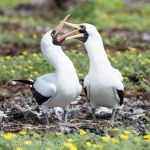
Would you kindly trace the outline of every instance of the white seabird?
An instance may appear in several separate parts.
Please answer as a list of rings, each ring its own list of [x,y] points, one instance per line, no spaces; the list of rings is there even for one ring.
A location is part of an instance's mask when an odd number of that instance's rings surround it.
[[[75,35],[67,38],[65,39],[71,39],[75,38],[80,40],[84,42],[85,47],[87,51],[90,62],[90,67],[89,71],[84,80],[84,89],[91,106],[92,110],[92,115],[93,119],[96,119],[95,114],[96,105],[110,108],[113,108],[112,115],[112,120],[113,122],[114,118],[118,106],[123,104],[124,92],[124,86],[122,82],[123,78],[121,74],[117,69],[112,67],[111,64],[108,59],[107,55],[105,51],[101,37],[98,31],[94,25],[88,24],[86,23],[78,25],[79,24],[74,24],[66,22],[65,24],[69,26],[79,30],[80,34]]]
[[[41,41],[41,49],[43,56],[56,70],[56,72],[43,75],[39,77],[34,81],[28,80],[13,80],[16,81],[22,82],[28,84],[29,84],[34,97],[41,108],[45,117],[47,125],[49,122],[47,112],[49,107],[62,107],[64,110],[64,114],[63,119],[66,123],[67,121],[67,114],[66,109],[68,105],[78,97],[80,93],[82,88],[79,82],[79,80],[76,71],[72,62],[69,58],[70,57],[66,56],[61,47],[62,42],[70,35],[70,33],[59,36],[58,35],[61,30],[63,26],[65,21],[67,20],[68,16],[66,16],[62,22],[53,30],[48,31],[43,37]]]

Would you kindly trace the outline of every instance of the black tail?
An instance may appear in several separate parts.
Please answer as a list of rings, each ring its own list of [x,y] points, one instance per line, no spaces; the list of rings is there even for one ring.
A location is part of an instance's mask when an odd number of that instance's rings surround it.
[[[34,83],[34,81],[26,80],[11,80],[14,81],[24,83],[29,85],[33,85]]]

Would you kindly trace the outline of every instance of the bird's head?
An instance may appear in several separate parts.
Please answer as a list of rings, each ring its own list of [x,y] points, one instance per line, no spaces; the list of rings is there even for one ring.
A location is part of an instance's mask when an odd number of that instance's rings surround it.
[[[74,24],[67,22],[65,22],[66,25],[75,29],[74,32],[76,31],[77,34],[72,36],[67,37],[66,40],[71,39],[77,39],[83,41],[81,42],[85,42],[87,41],[89,37],[94,37],[99,34],[95,26],[91,24],[86,23],[80,24]]]
[[[97,33],[97,30],[95,26],[91,24],[85,23],[81,24],[79,24],[78,27],[80,33],[88,33],[89,36],[92,36],[96,31]]]
[[[55,49],[60,48],[60,47],[66,38],[70,36],[72,33],[68,33],[61,35],[60,34],[60,33],[62,30],[65,23],[69,16],[68,14],[54,29],[47,32],[43,35],[41,42],[41,50],[44,51],[47,49]]]
[[[44,51],[47,49],[53,49],[59,46],[60,47],[62,42],[64,41],[62,40],[63,41],[59,41],[57,40],[58,34],[56,34],[56,30],[54,29],[55,30],[51,30],[45,33],[42,38],[41,43],[41,50]]]

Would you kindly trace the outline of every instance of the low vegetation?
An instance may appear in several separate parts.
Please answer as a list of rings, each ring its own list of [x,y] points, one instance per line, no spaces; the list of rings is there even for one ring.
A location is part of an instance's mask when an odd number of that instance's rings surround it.
[[[109,59],[114,67],[118,68],[122,73],[124,77],[124,82],[126,83],[126,87],[129,89],[133,89],[144,90],[149,91],[150,90],[148,85],[147,84],[149,79],[150,69],[150,62],[149,58],[150,56],[150,52],[148,51],[142,52],[138,52],[133,48],[129,49],[131,50],[122,53],[119,51],[113,54],[107,51]],[[0,57],[0,60],[1,66],[3,70],[0,75],[0,79],[5,79],[24,78],[35,78],[41,75],[52,72],[54,70],[51,65],[48,64],[48,62],[44,60],[41,54],[42,53],[29,53],[25,51],[21,54],[23,55],[11,57],[10,56]],[[66,54],[70,57],[74,64],[77,70],[77,72],[80,78],[84,78],[84,77],[88,71],[89,68],[88,57],[86,53],[77,51],[76,50],[72,50],[70,51],[66,51]]]
[[[131,38],[134,32],[137,35],[145,33],[149,33],[150,21],[149,17],[150,11],[150,3],[146,4],[142,3],[128,4],[123,3],[123,0],[99,0],[92,0],[77,6],[70,7],[68,10],[55,10],[43,11],[44,9],[40,11],[35,8],[26,6],[30,6],[31,2],[30,0],[21,0],[23,1],[15,0],[1,0],[0,5],[0,80],[6,80],[30,78],[35,78],[41,75],[55,71],[53,67],[48,62],[43,59],[40,49],[40,40],[44,32],[53,27],[67,14],[72,14],[69,21],[75,23],[80,23],[87,22],[96,25],[96,26],[101,34],[109,59],[114,67],[120,70],[124,78],[124,82],[126,90],[138,92],[149,93],[150,89],[149,83],[150,77],[150,57],[149,34],[146,34],[146,40],[136,36]],[[137,129],[131,127],[132,123],[129,128],[108,128],[104,128],[104,135],[97,135],[81,129],[78,132],[70,134],[65,134],[61,132],[47,133],[35,131],[30,127],[15,133],[8,133],[0,132],[0,150],[26,150],[30,149],[41,150],[53,150],[57,149],[68,150],[124,150],[132,149],[133,150],[146,150],[150,149],[150,133],[148,129],[146,129],[142,132],[138,132]],[[83,80],[89,69],[89,62],[87,54],[84,50],[80,51],[77,49],[82,49],[80,45],[71,41],[65,45],[67,50],[65,52],[71,59],[76,67],[79,78]],[[113,29],[117,29],[120,32],[116,36],[107,34]],[[24,9],[23,13],[16,9],[21,5]],[[148,113],[149,105],[145,106]],[[128,31],[129,36],[125,35]],[[0,94],[0,103],[2,98]],[[141,124],[141,130],[144,128]],[[3,89],[0,93],[3,94]]]
[[[130,131],[131,130],[124,130],[117,128],[112,129],[106,134],[108,135],[101,136],[90,133],[84,130],[80,129],[78,133],[77,133],[66,135],[60,132],[53,133],[42,135],[39,133],[34,131],[33,132],[31,126],[27,131],[23,130],[16,134],[14,133],[1,133],[0,136],[0,142],[1,140],[0,147],[3,149],[25,150],[31,149],[40,150],[40,149],[47,150],[53,150],[51,149],[60,150],[107,150],[113,150],[120,149],[124,150],[128,149],[137,150],[146,150],[150,149],[150,134],[149,134],[142,136],[138,136],[138,137],[134,135],[134,130]],[[114,134],[113,138],[109,136],[109,132]]]
[[[150,12],[150,8],[149,10],[150,4],[148,4],[146,5],[141,3],[137,4],[138,3],[131,5],[130,3],[128,4],[123,3],[123,1],[119,0],[112,0],[114,1],[110,3],[110,1],[108,0],[102,1],[104,0],[98,0],[96,1],[91,1],[89,5],[89,3],[81,5],[77,7],[70,8],[69,12],[73,15],[74,21],[76,18],[76,22],[80,22],[78,23],[84,22],[82,21],[83,19],[85,23],[86,22],[94,24],[100,29],[116,28],[128,28],[137,31],[147,31],[149,30],[150,20],[146,18],[150,17],[148,15]]]

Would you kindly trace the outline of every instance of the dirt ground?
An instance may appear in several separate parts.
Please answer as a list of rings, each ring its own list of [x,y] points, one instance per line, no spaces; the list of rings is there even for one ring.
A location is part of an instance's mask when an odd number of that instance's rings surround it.
[[[124,103],[121,107],[116,116],[113,124],[110,122],[111,110],[106,108],[98,107],[96,113],[97,120],[95,121],[92,120],[90,107],[83,93],[82,93],[80,98],[79,98],[70,105],[68,109],[68,123],[64,124],[61,119],[63,111],[61,108],[53,108],[49,109],[49,120],[51,125],[47,127],[41,111],[35,100],[33,98],[29,88],[21,83],[16,83],[9,81],[1,81],[0,92],[0,131],[9,132],[16,132],[26,128],[31,127],[38,131],[44,132],[48,130],[49,131],[61,131],[67,133],[71,133],[79,130],[80,129],[84,129],[90,132],[93,132],[97,134],[104,135],[104,129],[108,127],[108,128],[115,127],[122,127],[135,128],[137,131],[136,135],[142,135],[146,133],[149,129],[150,106],[150,102],[144,100],[143,95],[138,94],[136,98],[131,97],[133,96],[126,93],[126,98],[124,99]]]
[[[16,132],[28,127],[31,127],[38,131],[44,132],[49,131],[61,131],[66,133],[70,133],[83,129],[98,134],[103,135],[105,128],[120,127],[136,128],[136,135],[144,135],[150,128],[150,102],[148,102],[149,97],[150,93],[145,92],[129,91],[125,91],[126,94],[123,106],[121,107],[116,116],[113,125],[110,121],[111,111],[110,109],[98,107],[96,113],[97,120],[92,122],[91,112],[89,104],[86,100],[84,93],[82,93],[80,98],[75,101],[69,106],[68,111],[68,124],[64,124],[61,119],[62,114],[63,112],[61,108],[51,108],[49,111],[49,120],[51,124],[49,127],[46,127],[44,118],[40,109],[36,102],[33,98],[29,88],[23,84],[0,80],[0,131],[7,132]],[[114,46],[105,45],[106,49],[113,50],[118,50],[125,51],[131,47],[135,47],[136,49],[141,51],[150,49],[149,43],[150,41],[150,32],[136,32],[129,29],[123,29],[113,28],[103,31],[99,31],[103,36],[109,38],[109,39],[114,38],[122,39],[124,42]],[[0,56],[4,56],[9,55],[13,56],[20,55],[24,51],[34,51],[39,50],[40,46],[39,44],[32,44],[12,42],[6,42],[0,44]],[[37,28],[28,28],[18,23],[5,22],[0,24],[0,30],[6,29],[9,31],[24,32],[31,36],[35,33],[37,37],[39,37],[48,30],[42,26],[38,26]],[[0,14],[8,16],[12,14],[19,13],[23,10],[24,11],[32,11],[34,15],[39,15],[37,12],[37,7],[25,6],[22,5],[17,7],[12,10],[6,9],[0,9]],[[74,43],[74,45],[67,43],[65,49],[80,49]],[[140,1],[143,2],[149,2],[149,0],[134,0],[134,2]],[[132,0],[123,0],[128,3]]]

